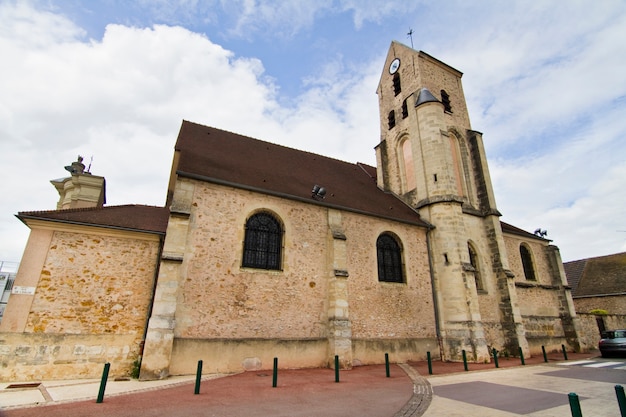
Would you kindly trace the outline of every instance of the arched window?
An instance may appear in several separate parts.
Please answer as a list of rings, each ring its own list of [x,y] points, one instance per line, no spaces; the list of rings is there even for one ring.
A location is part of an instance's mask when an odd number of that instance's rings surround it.
[[[485,289],[484,288],[477,253],[475,249],[470,242],[468,243],[468,247],[470,262],[471,265],[474,269],[474,276],[476,285],[476,289],[480,291]]]
[[[441,90],[440,93],[441,93],[441,97],[442,103],[444,106],[444,111],[447,112],[452,113],[451,105],[449,95],[444,91],[446,90]]]
[[[520,254],[522,262],[524,273],[526,280],[530,280],[535,281],[536,279],[535,270],[533,265],[532,254],[529,247],[524,244],[520,244]]]
[[[282,234],[282,229],[278,220],[269,213],[262,212],[253,215],[247,221],[245,227],[244,252],[241,266],[246,267],[273,270],[281,270],[281,264]]]
[[[400,76],[397,72],[393,77],[393,82],[394,94],[397,96],[401,91],[401,87]]]
[[[384,282],[390,282],[403,283],[404,279],[402,263],[402,252],[401,247],[397,240],[391,235],[387,233],[383,233],[378,238],[376,244],[377,250],[378,272],[378,280]]]

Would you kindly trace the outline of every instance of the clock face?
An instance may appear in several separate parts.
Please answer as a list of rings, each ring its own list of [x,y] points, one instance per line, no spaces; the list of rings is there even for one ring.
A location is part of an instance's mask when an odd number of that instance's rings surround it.
[[[389,72],[390,74],[394,74],[399,68],[400,64],[400,60],[399,58],[395,58],[391,63],[389,68]]]

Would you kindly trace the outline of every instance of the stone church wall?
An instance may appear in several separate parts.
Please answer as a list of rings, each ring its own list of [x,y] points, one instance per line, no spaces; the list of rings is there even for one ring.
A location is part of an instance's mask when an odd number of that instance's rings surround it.
[[[186,253],[180,285],[176,317],[176,338],[230,339],[267,338],[271,339],[318,338],[326,335],[326,299],[328,271],[326,248],[328,236],[325,210],[316,205],[294,204],[286,200],[236,189],[229,189],[204,183],[196,183]],[[260,210],[272,212],[284,225],[284,242],[282,271],[271,271],[241,267],[245,223],[249,216]]]
[[[382,363],[384,352],[388,352],[392,361],[400,361],[424,359],[427,351],[433,352],[433,356],[438,355],[438,348],[434,324],[435,320],[425,230],[411,225],[377,219],[376,221],[360,215],[344,214],[344,223],[347,240],[348,262],[349,308],[352,328],[354,363]],[[378,281],[376,244],[377,237],[384,232],[389,232],[396,236],[402,245],[405,271],[405,283],[387,283]]]
[[[626,329],[626,315],[622,314],[611,314],[603,316],[598,316],[593,314],[583,313],[576,313],[580,321],[581,333],[580,338],[585,345],[589,346],[596,350],[598,349],[598,343],[601,337],[600,329],[598,324],[598,320],[602,320],[605,330],[609,330]]]
[[[198,181],[183,180],[193,182],[194,188],[189,230],[179,286],[174,344],[170,370],[172,374],[193,372],[198,359],[204,359],[205,368],[223,371],[271,368],[273,357],[279,357],[281,367],[326,366],[328,361],[330,305],[333,296],[330,285],[337,269],[346,269],[348,276],[340,279],[347,285],[348,303],[336,305],[347,310],[350,321],[355,359],[360,363],[383,362],[380,346],[396,349],[400,359],[425,357],[426,349],[437,350],[425,230],[413,226],[347,212],[333,211],[345,236],[345,254],[334,254],[328,208]],[[284,231],[283,263],[281,271],[267,271],[241,267],[246,218],[258,211],[268,211],[283,223]],[[376,243],[379,233],[393,232],[401,240],[404,250],[407,284],[380,283],[377,276]],[[338,258],[345,260],[345,267],[337,267]]]
[[[0,379],[24,379],[77,377],[94,378],[102,374],[102,363],[111,362],[111,376],[128,375],[140,353],[154,282],[155,268],[159,247],[158,238],[138,238],[116,233],[107,235],[74,231],[57,231],[52,234],[52,240],[40,272],[39,280],[23,332],[0,332]]]
[[[548,249],[545,243],[512,235],[505,235],[509,266],[514,275],[520,310],[531,355],[542,355],[542,345],[548,351],[560,350],[563,343],[569,348],[566,338],[566,333],[561,317],[565,296],[560,275],[550,267],[550,263]],[[536,280],[527,280],[525,276],[520,253],[520,246],[523,242],[531,251]]]
[[[176,317],[175,335],[170,373],[192,373],[198,359],[204,359],[206,370],[234,371],[271,368],[274,357],[280,356],[281,367],[321,366],[325,364],[327,345],[327,289],[329,270],[326,249],[329,237],[326,210],[316,205],[296,203],[283,199],[243,190],[198,181],[182,180],[191,184],[193,191],[185,254],[180,277]],[[282,270],[278,271],[247,268],[241,268],[246,219],[258,211],[269,211],[282,223],[284,232]]]

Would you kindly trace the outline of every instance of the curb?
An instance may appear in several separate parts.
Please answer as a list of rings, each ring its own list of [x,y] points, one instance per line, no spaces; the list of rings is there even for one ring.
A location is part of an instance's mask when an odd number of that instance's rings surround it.
[[[424,378],[413,368],[407,364],[397,364],[407,375],[413,381],[413,394],[411,398],[400,410],[393,415],[393,417],[418,417],[423,415],[429,407],[432,400],[433,392],[432,387],[428,381]]]

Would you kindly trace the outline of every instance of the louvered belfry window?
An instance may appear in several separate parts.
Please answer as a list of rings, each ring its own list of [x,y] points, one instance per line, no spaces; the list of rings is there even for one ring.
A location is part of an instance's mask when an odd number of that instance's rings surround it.
[[[246,267],[271,270],[281,270],[281,263],[282,230],[280,223],[271,214],[265,213],[257,213],[249,218],[246,223],[242,266]]]
[[[400,283],[404,282],[401,252],[401,248],[395,238],[388,234],[381,234],[378,238],[376,243],[377,249],[378,271],[378,277],[379,281],[388,282],[395,282]]]

